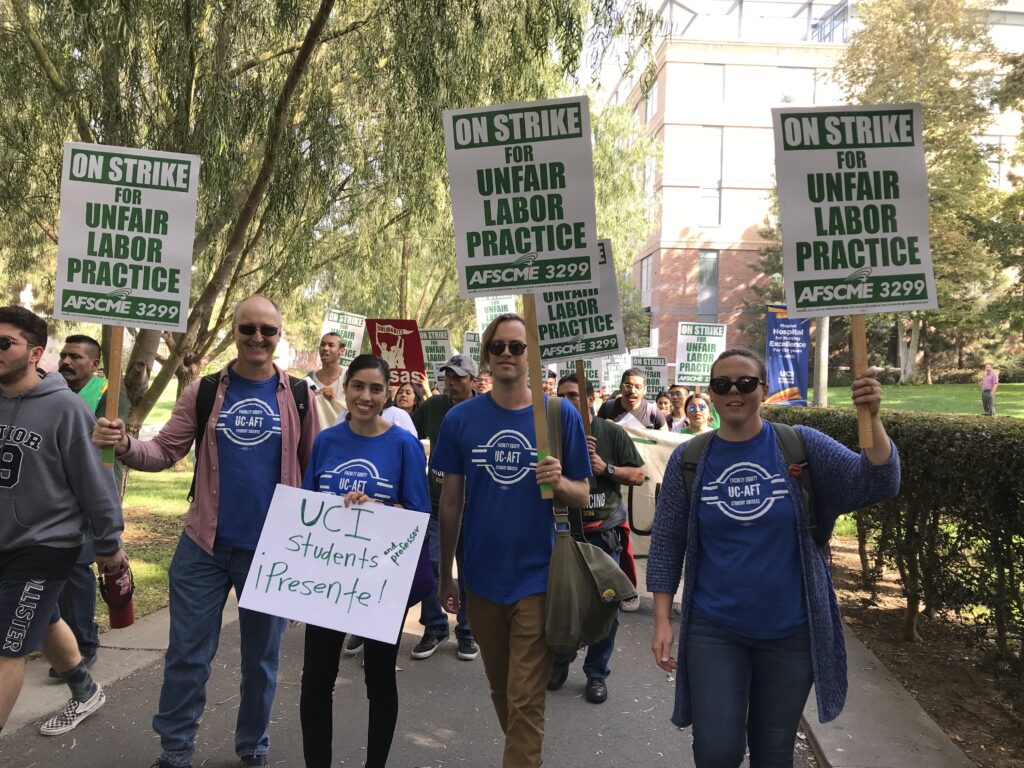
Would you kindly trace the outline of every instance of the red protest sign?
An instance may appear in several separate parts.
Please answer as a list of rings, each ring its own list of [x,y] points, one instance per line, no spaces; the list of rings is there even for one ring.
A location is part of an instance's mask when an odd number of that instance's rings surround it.
[[[366,319],[366,326],[372,351],[387,362],[391,370],[390,385],[396,387],[403,383],[412,382],[426,388],[427,381],[425,364],[418,327],[415,320],[399,319]]]

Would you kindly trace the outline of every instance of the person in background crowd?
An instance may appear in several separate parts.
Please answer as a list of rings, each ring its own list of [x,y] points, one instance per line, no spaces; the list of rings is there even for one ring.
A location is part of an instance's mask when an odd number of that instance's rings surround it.
[[[308,398],[308,412],[301,416],[289,376],[272,362],[281,334],[282,317],[276,303],[256,294],[235,306],[231,333],[238,356],[216,375],[216,395],[201,438],[197,430],[197,402],[202,379],[188,386],[177,401],[170,418],[154,439],[145,441],[128,437],[123,421],[98,418],[92,441],[101,446],[113,445],[126,466],[144,471],[161,471],[185,457],[196,442],[195,495],[169,569],[170,630],[158,711],[152,723],[161,741],[162,753],[152,768],[191,768],[212,662],[218,647],[224,606],[231,588],[240,598],[277,483],[298,487],[320,425],[316,410],[321,398]],[[268,766],[269,724],[276,687],[281,643],[287,620],[240,607],[241,676],[234,746],[241,767]]]
[[[387,394],[390,373],[387,363],[375,355],[358,355],[348,367],[344,380],[344,395],[349,408],[347,419],[317,437],[303,480],[303,489],[342,495],[345,507],[371,501],[423,512],[430,511],[426,474],[426,459],[421,443],[411,434],[380,417]],[[300,716],[306,768],[329,768],[332,763],[333,716],[332,711],[333,695],[345,633],[307,623],[305,631],[304,654],[300,700]],[[365,638],[363,667],[369,711],[365,768],[385,768],[395,732],[399,705],[395,666],[399,645]],[[344,490],[362,482],[362,490]]]
[[[646,391],[646,377],[640,369],[630,368],[623,372],[620,386],[621,398],[605,403],[598,412],[599,417],[618,422],[628,413],[648,429],[667,430],[667,421],[665,416],[654,404],[644,399]]]
[[[555,394],[557,377],[557,373],[553,370],[545,368],[543,383],[544,393],[547,396],[552,396]]]
[[[492,376],[490,371],[486,369],[481,369],[480,373],[474,378],[474,388],[478,394],[483,394],[488,393],[491,391],[493,384]]]
[[[431,456],[431,469],[444,474],[440,504],[441,576],[438,597],[449,614],[460,608],[459,588],[453,577],[452,566],[465,508],[465,583],[469,619],[479,646],[497,717],[505,736],[501,768],[536,768],[541,764],[545,719],[545,687],[553,659],[545,638],[545,612],[548,572],[554,541],[553,502],[542,500],[538,484],[550,484],[556,503],[581,509],[589,503],[590,458],[580,415],[569,402],[561,402],[562,460],[550,455],[538,461],[528,370],[525,320],[514,312],[496,316],[482,335],[481,364],[489,365],[495,382],[492,392],[457,405],[446,414]]]
[[[408,382],[403,384],[399,387],[394,399],[394,405],[403,410],[411,416],[425,401],[425,396],[423,388],[418,384],[412,382]]]
[[[668,392],[665,390],[660,390],[655,399],[655,404],[658,409],[666,418],[669,428],[671,428],[672,408]]]
[[[446,394],[430,398],[413,416],[419,439],[429,439],[432,448],[436,445],[444,417],[453,407],[474,397],[473,382],[478,373],[475,361],[467,355],[455,355],[440,369],[444,373]],[[425,597],[421,603],[420,622],[424,629],[422,638],[413,649],[411,654],[414,659],[428,659],[448,637],[450,632],[448,617],[435,592]],[[458,579],[460,608],[457,613],[455,630],[458,658],[467,661],[475,660],[480,653],[468,620],[464,577],[464,541],[461,532],[454,554],[460,575]],[[440,554],[438,518],[444,475],[431,469],[429,473],[431,504],[431,517],[429,525],[430,558],[435,580],[440,579]]]
[[[321,369],[308,373],[306,378],[318,401],[317,410],[320,420],[320,429],[326,429],[335,423],[338,417],[345,409],[345,400],[338,387],[343,372],[339,361],[346,350],[346,346],[340,335],[330,331],[321,338],[318,351],[321,362]]]
[[[595,418],[592,423],[593,436],[586,437],[594,480],[588,506],[582,509],[570,510],[570,515],[579,515],[585,540],[605,551],[618,563],[624,548],[618,527],[628,518],[622,498],[621,485],[639,486],[644,484],[643,461],[626,431],[612,422]],[[610,664],[614,648],[618,622],[617,618],[608,635],[587,648],[583,669],[586,678],[585,697],[588,702],[599,704],[607,700],[608,692],[606,680],[611,673]],[[580,410],[591,407],[594,397],[592,383],[585,382],[587,401],[582,400],[577,376],[572,374],[562,378],[558,384],[557,395],[568,400]],[[578,654],[555,654],[552,670],[547,683],[547,690],[552,691],[560,689],[567,679],[570,666]]]
[[[58,601],[60,612],[74,634],[79,650],[87,666],[91,667],[95,661],[100,642],[95,616],[97,584],[92,564],[95,560],[91,535],[87,530],[78,559],[70,574]],[[98,341],[86,335],[72,335],[67,337],[59,356],[58,372],[63,376],[69,388],[84,400],[96,417],[105,416],[108,381],[95,374],[99,367],[101,351]],[[129,403],[122,388],[118,405],[119,418],[127,420],[129,413]],[[121,490],[124,470],[121,462],[115,460],[113,470],[116,487]],[[48,677],[59,678],[59,673],[51,666]]]
[[[58,597],[78,559],[85,528],[90,529],[100,571],[121,572],[129,563],[119,541],[123,528],[120,500],[111,470],[103,468],[100,454],[88,441],[95,417],[92,410],[72,391],[60,373],[43,374],[37,369],[49,335],[46,321],[20,306],[0,307],[0,510],[0,639],[0,732],[6,723],[23,687],[27,656],[40,650],[70,689],[71,699],[39,728],[43,735],[58,736],[71,730],[105,704],[105,692],[93,678],[73,635],[57,609]]]
[[[815,542],[805,516],[801,490],[779,446],[773,426],[759,414],[768,391],[764,363],[749,349],[731,348],[719,355],[712,367],[709,389],[722,421],[704,449],[692,475],[692,491],[687,493],[682,463],[685,444],[678,447],[668,461],[656,507],[648,561],[647,584],[654,597],[653,656],[661,670],[677,673],[673,724],[681,728],[693,724],[693,757],[697,768],[739,768],[749,744],[750,764],[762,768],[790,768],[797,728],[813,682],[816,693],[818,717],[823,723],[834,719],[843,708],[847,686],[843,630],[826,555]],[[829,534],[837,516],[893,497],[899,490],[901,463],[878,415],[883,390],[871,370],[858,372],[851,388],[853,404],[870,408],[874,445],[857,454],[821,432],[802,426],[795,427],[806,446],[817,523]],[[678,660],[672,656],[671,604],[682,573],[684,582]]]
[[[712,414],[712,399],[706,393],[696,393],[691,395],[686,399],[684,408],[687,415],[688,425],[679,432],[682,434],[691,436],[712,430],[711,420]]]
[[[668,395],[671,406],[671,411],[667,418],[667,422],[669,430],[677,433],[683,430],[688,424],[685,411],[685,402],[690,393],[686,387],[680,384],[672,384],[668,391]]]
[[[986,363],[984,373],[981,382],[981,386],[983,410],[984,415],[993,417],[996,415],[995,402],[995,396],[998,386],[998,372],[994,370],[992,363]]]

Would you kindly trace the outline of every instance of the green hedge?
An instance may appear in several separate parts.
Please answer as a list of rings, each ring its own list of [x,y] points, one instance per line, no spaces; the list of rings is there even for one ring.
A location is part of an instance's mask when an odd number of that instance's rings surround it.
[[[902,469],[902,489],[896,499],[856,513],[865,581],[871,580],[870,560],[891,564],[899,571],[907,606],[905,640],[917,639],[916,622],[922,604],[929,613],[945,607],[960,616],[970,615],[990,631],[1002,658],[1024,676],[1022,637],[1024,630],[1024,424],[1023,420],[883,411],[882,417],[886,430],[899,450]],[[857,445],[855,412],[837,409],[766,407],[766,418],[814,427],[853,448]]]

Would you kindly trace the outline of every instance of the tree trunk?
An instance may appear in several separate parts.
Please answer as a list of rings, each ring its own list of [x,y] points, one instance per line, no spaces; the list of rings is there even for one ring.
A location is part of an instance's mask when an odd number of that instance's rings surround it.
[[[812,405],[819,407],[828,407],[828,371],[829,349],[829,317],[818,317],[815,322],[815,355],[814,378],[814,392]]]
[[[124,374],[123,385],[128,398],[134,409],[141,400],[149,384],[161,339],[161,332],[154,330],[140,330],[136,337]]]
[[[858,552],[861,565],[861,572],[862,584],[865,589],[871,589],[873,582],[871,565],[869,559],[867,544],[867,540],[869,532],[869,527],[864,517],[863,511],[860,511],[855,514],[857,532]]]
[[[921,638],[917,630],[917,621],[920,610],[920,597],[916,595],[908,595],[903,625],[900,639],[906,642],[915,643],[920,642]]]

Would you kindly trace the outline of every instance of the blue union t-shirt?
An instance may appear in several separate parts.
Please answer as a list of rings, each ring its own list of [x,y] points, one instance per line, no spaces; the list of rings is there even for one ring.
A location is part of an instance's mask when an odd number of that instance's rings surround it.
[[[302,487],[308,490],[343,495],[353,491],[361,491],[380,503],[392,505],[396,503],[407,509],[423,512],[430,512],[430,502],[426,472],[426,459],[422,445],[416,437],[394,424],[381,435],[370,437],[355,434],[346,420],[322,432],[316,438],[303,480]]]
[[[465,584],[468,590],[493,603],[508,605],[530,595],[545,592],[554,537],[552,503],[541,499],[535,472],[537,456],[532,406],[514,411],[499,407],[487,393],[454,406],[444,417],[436,445],[432,449],[430,468],[443,473],[465,476],[467,500],[464,515]],[[591,476],[591,467],[581,418],[575,407],[563,400],[561,414],[563,441],[563,475],[576,480]]]
[[[703,475],[698,510],[699,538],[698,559],[693,605],[702,616],[738,634],[763,639],[784,637],[798,631],[807,621],[798,539],[798,519],[785,479],[779,472],[776,456],[777,442],[772,426],[766,421],[760,433],[748,441],[732,442],[713,436]]]
[[[229,367],[229,382],[222,407],[216,423],[220,500],[215,545],[255,551],[276,485],[280,480],[282,433],[276,392],[279,380],[277,373],[262,381],[249,380],[237,374]]]

